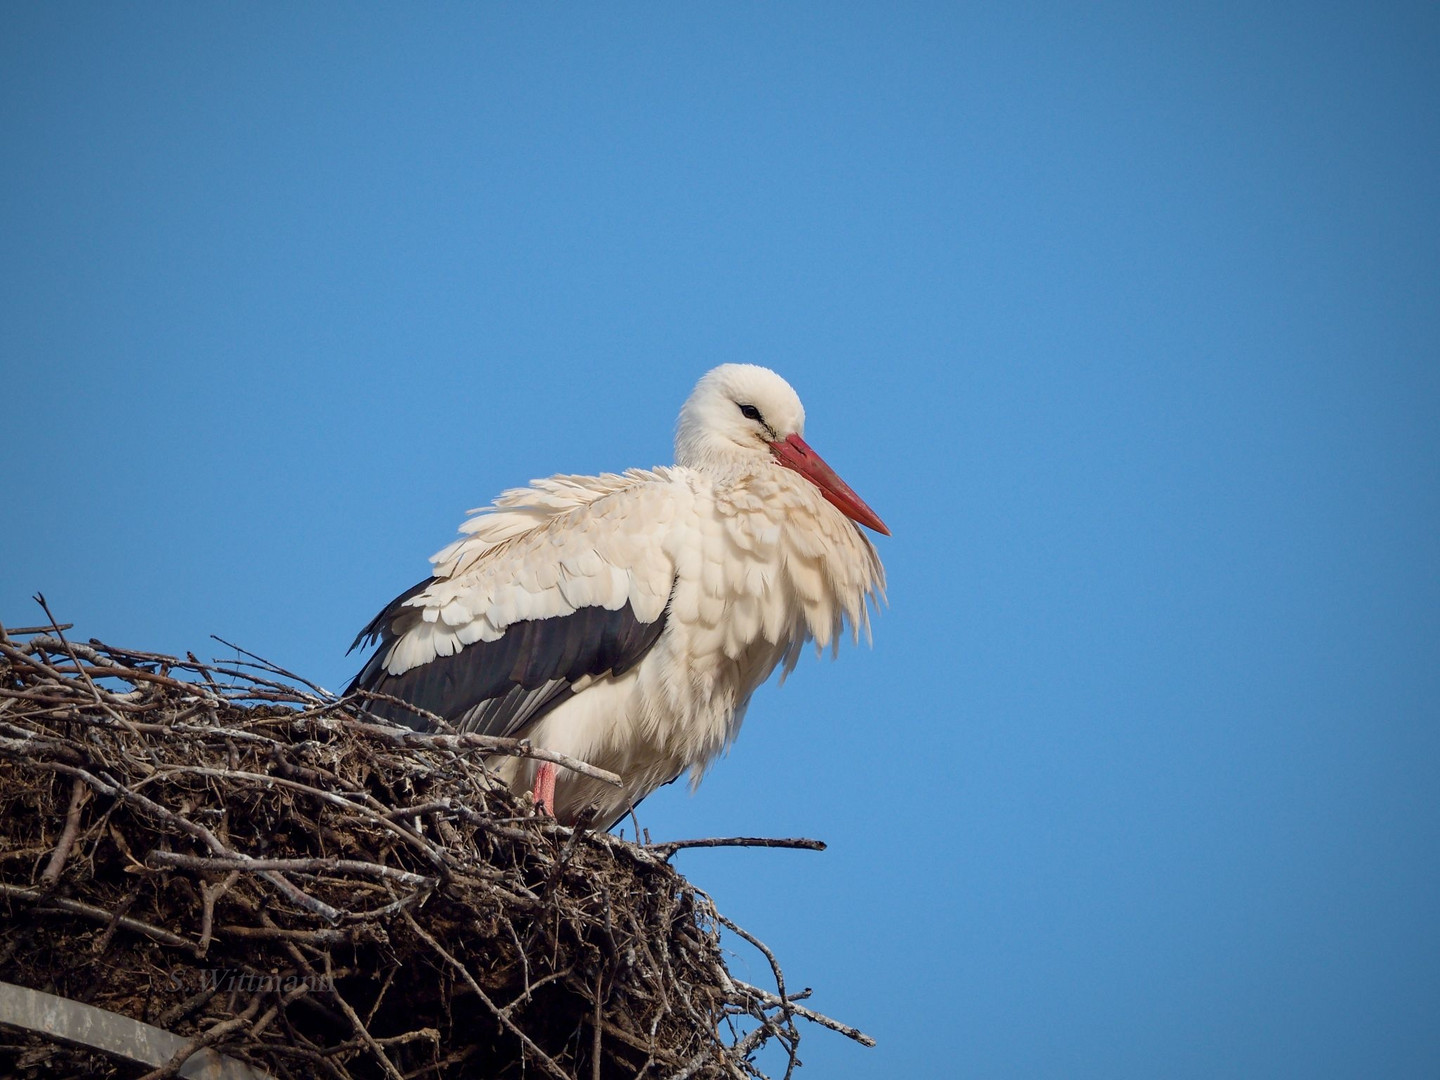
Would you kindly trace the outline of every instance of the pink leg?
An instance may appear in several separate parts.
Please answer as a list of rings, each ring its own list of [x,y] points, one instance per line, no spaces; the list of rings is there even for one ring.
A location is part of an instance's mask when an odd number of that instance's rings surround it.
[[[546,762],[541,764],[537,772],[532,793],[537,812],[554,815],[556,776],[556,766],[552,763]]]

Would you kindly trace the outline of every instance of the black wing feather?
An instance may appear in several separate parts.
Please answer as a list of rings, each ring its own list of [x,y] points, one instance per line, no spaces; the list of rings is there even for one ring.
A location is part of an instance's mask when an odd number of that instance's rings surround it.
[[[601,607],[580,608],[570,615],[512,623],[497,641],[471,643],[449,657],[440,657],[395,676],[384,670],[383,659],[396,637],[395,622],[419,615],[403,603],[428,587],[434,579],[425,580],[398,597],[366,626],[354,643],[380,641],[380,647],[346,690],[386,694],[440,716],[459,730],[499,736],[516,735],[574,694],[573,685],[583,677],[624,673],[640,661],[660,637],[669,609],[652,622],[639,621],[629,603],[614,612]],[[423,717],[399,704],[373,699],[366,702],[368,712],[422,731],[427,726]],[[542,691],[530,696],[514,691]]]

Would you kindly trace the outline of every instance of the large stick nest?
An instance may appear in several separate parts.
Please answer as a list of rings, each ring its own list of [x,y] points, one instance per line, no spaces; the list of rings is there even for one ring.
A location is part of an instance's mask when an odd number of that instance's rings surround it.
[[[375,721],[358,708],[260,662],[219,665],[69,641],[54,627],[0,638],[0,979],[141,1019],[279,1077],[760,1077],[754,1053],[770,1039],[782,1047],[787,1076],[796,1065],[797,1016],[866,1038],[795,1003],[769,950],[722,917],[667,861],[679,845],[641,845],[541,818],[494,780],[482,764],[497,748],[474,737],[424,736]],[[137,1076],[146,1070],[13,1032],[0,1038],[0,1074]],[[728,973],[720,940],[725,927],[760,949],[775,975],[773,991],[751,986]],[[176,1074],[178,1057],[151,1077]]]

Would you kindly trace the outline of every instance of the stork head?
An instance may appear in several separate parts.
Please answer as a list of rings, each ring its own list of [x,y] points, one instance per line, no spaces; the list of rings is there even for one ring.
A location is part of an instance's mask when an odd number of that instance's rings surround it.
[[[814,484],[831,504],[859,523],[887,535],[890,531],[873,512],[802,439],[806,414],[797,394],[783,378],[767,368],[748,364],[725,364],[713,369],[703,376],[682,408],[676,432],[676,463],[693,468],[727,469],[765,462],[792,469]]]

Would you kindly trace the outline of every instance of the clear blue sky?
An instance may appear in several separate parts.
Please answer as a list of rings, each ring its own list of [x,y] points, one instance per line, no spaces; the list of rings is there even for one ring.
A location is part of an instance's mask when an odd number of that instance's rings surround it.
[[[758,833],[824,837],[828,853],[687,852],[680,865],[734,917],[769,942],[818,1006],[878,1036],[873,1052],[814,1031],[802,1054],[815,1076],[1435,1078],[1440,1058],[1440,12],[1434,4],[1028,5],[10,4],[0,10],[0,514],[0,620],[33,623],[38,590],[80,633],[136,647],[223,655],[214,632],[338,688],[357,666],[343,651],[378,606],[418,579],[469,508],[532,476],[669,462],[674,413],[698,375],[720,361],[758,361],[786,374],[807,402],[810,440],[887,522],[891,604],[863,646],[760,691],[737,746],[692,799],[678,784],[645,804],[642,819],[657,837]]]

